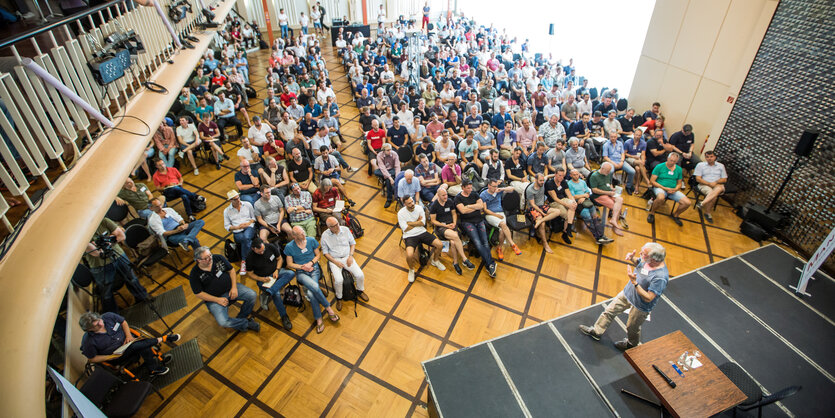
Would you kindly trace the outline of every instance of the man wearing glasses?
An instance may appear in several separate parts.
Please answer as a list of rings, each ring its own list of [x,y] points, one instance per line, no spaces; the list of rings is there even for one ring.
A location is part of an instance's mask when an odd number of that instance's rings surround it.
[[[220,255],[212,254],[208,247],[202,246],[195,250],[194,257],[196,264],[192,269],[189,276],[190,287],[197,298],[204,301],[209,311],[215,318],[220,326],[241,331],[251,330],[260,332],[260,324],[248,318],[254,306],[256,298],[255,292],[238,282],[234,269],[227,259]],[[238,314],[235,318],[231,318],[228,311],[229,305],[240,299],[243,303]]]
[[[364,274],[353,256],[356,244],[354,237],[348,227],[340,226],[338,220],[330,215],[325,222],[328,229],[321,234],[321,245],[323,254],[329,261],[328,265],[334,279],[334,291],[336,295],[336,309],[341,311],[342,299],[343,269],[347,270],[354,278],[358,298],[365,302],[369,300],[368,296],[364,293]]]

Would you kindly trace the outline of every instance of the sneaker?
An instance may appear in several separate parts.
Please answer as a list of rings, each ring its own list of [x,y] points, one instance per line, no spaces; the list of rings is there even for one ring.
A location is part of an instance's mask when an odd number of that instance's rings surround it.
[[[597,238],[597,243],[601,245],[610,244],[608,243],[614,242],[614,239],[607,237],[606,238],[605,236],[598,239]]]
[[[513,244],[512,247],[513,250],[516,255],[521,255],[522,253],[522,252],[518,246],[519,245]]]
[[[189,247],[187,242],[185,241],[181,241],[178,245],[185,251],[189,251]]]
[[[171,370],[167,367],[164,366],[160,368],[152,371],[151,370],[151,375],[154,376],[161,376],[166,374]]]
[[[195,176],[199,175],[199,169],[195,168],[193,172],[193,173]]]
[[[593,327],[591,327],[584,325],[580,325],[579,328],[580,332],[588,336],[597,341],[598,341],[602,338],[596,332],[595,334]]]
[[[680,218],[675,216],[671,218],[679,227],[683,226],[683,224]]]
[[[496,276],[497,265],[494,261],[494,263],[490,265],[487,269],[488,274],[491,278],[495,278]]]
[[[346,180],[342,178],[339,178],[339,182],[344,185],[345,183],[346,185]]]
[[[216,162],[215,165],[216,165],[216,169],[219,170],[221,169],[221,165],[220,162]]]
[[[389,208],[391,206],[392,202],[392,200],[386,200],[385,205],[384,203],[384,208]]]
[[[359,171],[359,169],[355,167],[349,167],[348,170],[350,172],[354,172]]]
[[[499,260],[503,260],[504,259],[504,255],[503,248],[500,246],[496,248],[497,256],[496,258]]]
[[[270,309],[268,304],[270,299],[270,295],[267,293],[262,291],[259,295],[259,300],[261,309],[266,311]]]
[[[169,343],[173,343],[179,341],[181,336],[179,335],[181,334],[168,334],[164,336],[164,341]]]
[[[624,339],[625,340],[618,341],[614,343],[615,347],[622,351],[635,347],[635,345],[628,344],[628,340]]]
[[[360,300],[364,302],[368,302],[369,301],[369,297],[367,295],[364,291],[360,291],[358,295],[357,295]]]
[[[162,356],[162,362],[163,364],[167,364],[170,363],[173,358],[173,355],[169,353],[167,353]]]
[[[456,272],[458,275],[462,275],[463,273],[463,272],[459,264],[457,263],[453,263],[453,267]]]
[[[472,262],[471,262],[467,259],[468,260],[464,260],[462,264],[469,270],[473,270],[475,267]]]
[[[654,202],[654,199],[649,199],[647,203],[646,210],[649,211],[650,211],[652,206]]]
[[[243,276],[244,274],[245,276],[247,272],[246,267],[246,263],[245,261],[241,261],[241,268],[239,274]]]
[[[441,260],[430,260],[430,264],[435,267],[439,270],[441,271],[445,271],[446,269],[444,265],[439,261]]]
[[[713,223],[714,221],[712,215],[707,213],[703,213],[705,220],[706,220],[710,223]]]
[[[655,219],[654,214],[649,214],[647,217],[647,222],[651,224],[653,224]]]
[[[408,282],[410,283],[414,282],[415,278],[415,271],[410,269],[408,273]]]
[[[563,232],[562,234],[562,238],[565,243],[570,245],[572,242],[567,232]]]
[[[260,324],[259,324],[255,321],[251,319],[249,320],[248,321],[247,328],[256,332],[260,332]]]
[[[188,218],[189,222],[193,222],[196,221],[196,217],[192,215],[188,215],[190,216]]]
[[[348,204],[352,207],[356,206],[356,205],[355,201],[351,200],[352,199],[347,199]]]
[[[290,330],[292,329],[292,323],[289,317],[289,316],[286,315],[281,317],[282,325],[284,329],[289,331]]]
[[[342,301],[341,299],[337,299],[335,303],[335,308],[339,311],[341,311],[342,305]]]
[[[184,152],[183,151],[179,151],[178,154],[179,158],[181,158],[181,160],[184,156]]]

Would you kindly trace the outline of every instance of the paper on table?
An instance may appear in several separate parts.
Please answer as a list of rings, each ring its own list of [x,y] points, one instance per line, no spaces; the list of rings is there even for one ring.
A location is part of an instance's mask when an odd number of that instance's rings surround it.
[[[334,212],[341,212],[344,208],[344,201],[342,200],[337,200],[333,209]]]
[[[271,287],[276,281],[276,279],[275,278],[271,278],[270,280],[262,285],[263,288],[271,288]]]
[[[685,363],[689,368],[694,369],[702,366],[703,364],[699,361],[697,357],[693,356],[689,356],[685,359]]]

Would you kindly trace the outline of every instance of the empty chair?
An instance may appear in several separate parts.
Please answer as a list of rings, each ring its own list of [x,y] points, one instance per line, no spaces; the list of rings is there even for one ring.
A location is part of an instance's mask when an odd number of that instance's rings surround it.
[[[143,381],[134,381],[124,382],[102,367],[97,367],[88,378],[80,390],[89,400],[99,407],[107,417],[129,417],[134,415],[139,409],[144,401],[153,389],[151,383]]]
[[[762,417],[762,407],[776,402],[793,395],[801,389],[801,386],[790,386],[764,397],[759,385],[737,364],[732,362],[727,362],[717,367],[747,396],[747,399],[735,407],[734,412],[735,417],[736,410],[747,411],[757,408],[758,413],[758,417]]]

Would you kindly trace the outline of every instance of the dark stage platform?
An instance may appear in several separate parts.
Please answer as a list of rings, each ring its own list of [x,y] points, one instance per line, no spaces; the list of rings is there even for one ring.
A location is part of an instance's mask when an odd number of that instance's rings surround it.
[[[800,299],[787,287],[797,283],[804,262],[774,245],[770,245],[704,267],[672,279],[661,300],[642,329],[643,343],[680,329],[716,365],[731,361],[736,362],[769,394],[791,385],[802,385],[802,390],[793,396],[763,409],[763,416],[833,417],[835,385],[835,280],[819,272],[807,288],[812,297]],[[621,315],[599,342],[579,333],[577,325],[593,323],[609,301],[605,301],[567,315],[424,362],[423,366],[429,383],[429,415],[445,417],[544,417],[660,416],[660,412],[651,406],[621,394],[622,388],[657,402],[656,397],[612,343],[625,337],[626,315]]]

